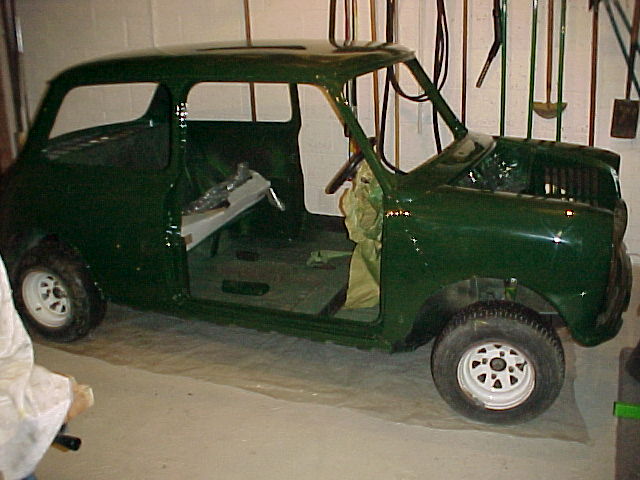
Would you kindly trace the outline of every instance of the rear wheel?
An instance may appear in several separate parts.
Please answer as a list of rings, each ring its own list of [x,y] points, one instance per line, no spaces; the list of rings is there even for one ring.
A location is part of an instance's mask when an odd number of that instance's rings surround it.
[[[35,268],[25,272],[21,288],[22,297],[28,313],[38,324],[51,329],[61,328],[68,324],[72,316],[70,305],[68,288],[65,282],[55,273],[49,269]]]
[[[99,324],[105,314],[106,304],[100,292],[93,282],[86,266],[71,249],[52,242],[47,242],[27,252],[20,263],[16,276],[14,294],[16,306],[26,326],[46,338],[57,341],[68,342],[78,339],[86,335]]]
[[[472,305],[456,314],[437,339],[432,352],[431,368],[435,384],[443,398],[458,412],[474,420],[490,423],[520,423],[535,417],[547,409],[558,396],[564,380],[564,356],[562,346],[555,332],[543,323],[536,313],[519,305],[506,302],[486,302]]]

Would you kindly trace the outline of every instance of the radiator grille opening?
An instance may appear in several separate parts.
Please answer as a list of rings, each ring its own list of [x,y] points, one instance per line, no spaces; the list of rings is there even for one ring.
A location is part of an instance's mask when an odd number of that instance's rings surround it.
[[[598,206],[598,196],[599,192],[598,175],[598,171],[593,169],[565,167],[558,167],[544,166],[544,192],[546,196],[561,199],[566,201],[587,203],[593,206]]]

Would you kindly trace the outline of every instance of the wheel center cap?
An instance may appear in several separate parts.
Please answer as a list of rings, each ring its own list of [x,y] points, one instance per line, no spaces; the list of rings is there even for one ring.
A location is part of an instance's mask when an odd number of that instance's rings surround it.
[[[497,371],[501,371],[505,370],[506,366],[507,366],[506,361],[501,358],[493,358],[490,362],[490,366],[492,370]]]

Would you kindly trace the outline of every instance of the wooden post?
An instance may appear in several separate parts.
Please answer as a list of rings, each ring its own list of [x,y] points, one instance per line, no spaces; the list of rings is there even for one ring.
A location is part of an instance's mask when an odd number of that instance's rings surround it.
[[[0,40],[0,47],[3,51],[0,55],[0,173],[4,172],[13,162],[13,156],[11,132],[12,130],[10,113],[8,112],[8,108],[5,84],[5,80],[10,81],[8,72],[6,71],[7,65],[5,55],[5,37],[3,34]]]

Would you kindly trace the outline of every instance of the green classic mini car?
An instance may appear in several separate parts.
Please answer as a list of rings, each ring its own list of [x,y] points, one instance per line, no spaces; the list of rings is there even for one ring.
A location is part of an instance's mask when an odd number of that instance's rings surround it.
[[[71,341],[86,335],[102,321],[107,301],[187,317],[369,348],[405,352],[434,340],[431,369],[441,396],[457,411],[475,420],[497,423],[523,422],[546,410],[557,397],[564,380],[564,351],[555,329],[564,326],[580,345],[596,345],[616,335],[629,301],[631,270],[623,240],[627,219],[618,179],[619,155],[598,149],[555,142],[494,137],[468,131],[447,105],[410,50],[394,44],[336,44],[320,41],[222,43],[150,50],[101,59],[70,68],[52,80],[20,157],[2,182],[0,202],[0,250],[12,279],[16,305],[29,329],[53,340]],[[375,72],[387,76],[387,92],[394,89],[404,98],[430,102],[451,142],[439,153],[425,156],[407,172],[385,158],[381,128],[367,128],[345,93],[345,84]],[[344,218],[310,213],[305,206],[305,160],[300,150],[301,126],[321,124],[301,107],[300,92],[311,85],[332,108],[338,130],[349,133],[352,154],[327,187],[330,194],[348,180],[365,187],[355,201],[355,225],[368,215],[370,226],[347,232]],[[259,96],[269,105],[266,115],[241,118],[227,108],[239,106],[248,115],[248,103],[234,100],[238,91]],[[373,284],[367,302],[348,301],[367,273]],[[331,141],[326,131],[304,134],[320,150]],[[111,121],[109,116],[127,111],[130,116]],[[98,92],[101,109],[88,97]],[[312,160],[316,164],[324,158],[316,152]]]

